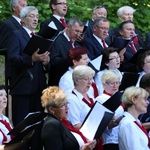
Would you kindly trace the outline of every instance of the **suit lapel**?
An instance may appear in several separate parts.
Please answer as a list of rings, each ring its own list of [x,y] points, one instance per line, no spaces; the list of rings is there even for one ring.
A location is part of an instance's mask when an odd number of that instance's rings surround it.
[[[11,17],[10,19],[13,23],[19,30],[23,28],[22,27],[14,17]]]

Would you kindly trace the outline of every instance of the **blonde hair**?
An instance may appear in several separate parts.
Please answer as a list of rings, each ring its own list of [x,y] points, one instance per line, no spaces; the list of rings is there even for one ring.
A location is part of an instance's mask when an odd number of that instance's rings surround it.
[[[59,106],[65,102],[66,102],[66,95],[64,91],[58,87],[56,86],[49,86],[49,87],[43,90],[42,92],[41,101],[42,107],[46,108],[48,110],[49,107],[52,106]]]
[[[133,105],[132,100],[133,97],[138,98],[136,97],[142,96],[143,98],[147,98],[149,95],[149,93],[144,89],[140,87],[137,87],[134,86],[127,88],[124,92],[122,96],[122,101],[125,105],[126,108],[128,108],[132,106]]]
[[[121,78],[119,74],[114,70],[108,70],[106,71],[102,74],[101,79],[102,83],[104,83],[104,85],[107,81],[116,80],[120,81]]]

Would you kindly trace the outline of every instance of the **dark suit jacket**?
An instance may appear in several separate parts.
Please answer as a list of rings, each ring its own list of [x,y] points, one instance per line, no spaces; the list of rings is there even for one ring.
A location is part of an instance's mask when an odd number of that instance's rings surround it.
[[[19,30],[23,28],[22,27],[17,21],[14,17],[10,17],[10,18],[0,23],[0,48],[6,48],[7,46],[7,41],[10,33],[15,30]]]
[[[146,35],[145,43],[146,49],[150,50],[150,33],[149,31]]]
[[[51,85],[58,85],[59,81],[61,77],[67,70],[69,66],[68,60],[67,60],[69,49],[70,51],[71,46],[67,39],[66,38],[63,34],[63,33],[58,36],[58,37],[54,42],[50,50],[51,62],[51,69],[49,73],[49,80],[48,84]],[[76,42],[74,43],[75,47],[80,45]]]
[[[55,117],[53,115],[49,115],[44,122],[42,129],[41,136],[42,136],[42,140],[44,147],[45,150],[79,150],[79,146],[77,141],[70,131]]]
[[[64,28],[64,27],[61,22],[57,20],[53,15],[51,18],[42,22],[40,26],[40,30],[38,34],[45,38],[52,38],[54,36],[58,35],[59,32],[65,29]],[[52,23],[52,20],[57,28],[57,31],[52,35],[50,30],[48,29],[51,27],[48,26],[51,21]]]
[[[46,81],[45,72],[43,68],[43,66],[41,62],[36,62],[32,63],[32,59],[31,56],[27,55],[28,54],[23,53],[23,51],[30,38],[27,32],[22,28],[21,30],[17,30],[12,32],[8,41],[8,51],[7,56],[8,54],[8,59],[11,65],[11,87],[10,91],[12,95],[27,95],[32,94],[38,91],[41,92],[46,86]]]
[[[145,45],[141,31],[140,31],[137,29],[135,29],[135,34],[136,32],[139,43],[140,47],[145,48]],[[113,29],[112,28],[110,32],[111,36],[121,37],[119,36],[121,36],[119,32],[119,27],[117,27]]]
[[[93,34],[93,20],[92,19],[88,22],[87,22],[86,26],[88,23],[88,27],[86,29],[85,34],[84,32],[85,37],[91,37]]]
[[[103,47],[101,45],[93,35],[92,34],[91,38],[85,38],[83,42],[83,46],[88,50],[88,57],[92,60],[101,55],[102,53]],[[109,44],[106,40],[105,42],[109,45]]]

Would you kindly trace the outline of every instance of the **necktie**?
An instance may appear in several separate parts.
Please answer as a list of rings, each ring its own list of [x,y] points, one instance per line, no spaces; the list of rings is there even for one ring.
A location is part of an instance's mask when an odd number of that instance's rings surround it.
[[[104,39],[102,39],[103,48],[106,48],[106,44]]]
[[[148,146],[150,149],[150,138],[147,132],[147,131],[143,125],[141,125],[136,121],[133,122],[146,134],[146,135],[148,139]]]
[[[62,18],[60,18],[60,20],[62,24],[66,29],[67,25],[64,19]]]
[[[29,34],[33,36],[35,33],[33,31]]]
[[[73,42],[70,40],[69,42],[72,49],[73,47]]]
[[[95,99],[98,95],[98,90],[96,85],[93,81],[91,85],[93,87],[94,93],[94,97]]]
[[[69,130],[78,134],[79,134],[84,142],[85,143],[87,143],[87,139],[85,137],[78,129],[74,127],[66,120],[62,119],[61,121]]]
[[[133,40],[129,45],[136,54],[137,51],[134,45]]]

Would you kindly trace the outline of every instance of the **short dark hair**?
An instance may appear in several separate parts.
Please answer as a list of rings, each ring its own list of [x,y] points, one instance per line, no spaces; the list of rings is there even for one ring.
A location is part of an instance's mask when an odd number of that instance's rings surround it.
[[[5,85],[1,84],[3,85],[0,85],[0,90],[4,90],[3,89],[5,90],[6,89]]]
[[[72,48],[69,50],[68,57],[69,65],[71,66],[75,65],[73,63],[73,60],[79,61],[80,60],[82,55],[87,54],[88,54],[88,51],[83,47],[74,47],[76,48]]]
[[[118,49],[113,47],[106,47],[108,48],[105,48],[102,50],[102,54],[103,58],[102,56],[101,70],[106,69],[104,68],[108,68],[109,67],[105,64],[107,63],[111,60],[109,60],[109,55],[114,52],[117,52],[118,54]]]
[[[140,87],[141,87],[145,89],[146,88],[150,87],[150,73],[147,73],[143,75],[140,81],[140,85],[139,83]]]
[[[52,12],[53,12],[52,4],[56,4],[57,2],[57,0],[50,0],[49,6]]]
[[[122,31],[125,25],[125,24],[132,23],[134,26],[134,23],[130,20],[129,20],[122,22],[119,26],[119,31]]]

